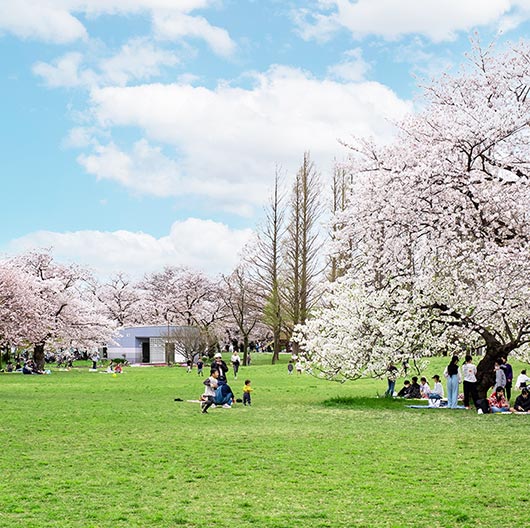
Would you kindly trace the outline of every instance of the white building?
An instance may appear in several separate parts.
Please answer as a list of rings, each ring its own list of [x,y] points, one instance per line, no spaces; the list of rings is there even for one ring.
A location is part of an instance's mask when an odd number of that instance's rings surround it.
[[[183,348],[182,339],[198,338],[199,330],[193,327],[161,326],[139,326],[137,327],[124,327],[120,329],[114,344],[107,346],[107,355],[108,359],[125,358],[129,363],[158,364],[166,364],[166,347],[168,347],[172,358],[175,363],[181,363],[186,361],[186,357],[181,352]]]

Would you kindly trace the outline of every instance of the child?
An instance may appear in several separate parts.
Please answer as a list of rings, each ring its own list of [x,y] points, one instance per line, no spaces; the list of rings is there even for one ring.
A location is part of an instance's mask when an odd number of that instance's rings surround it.
[[[187,371],[185,372],[190,373],[192,370],[192,362],[189,358],[186,362],[187,367]]]
[[[247,379],[246,381],[245,379],[245,384],[243,390],[243,403],[246,407],[247,403],[250,407],[251,403],[251,394],[250,394],[253,390],[251,386],[250,387],[251,381],[252,380]]]
[[[200,357],[197,361],[197,368],[198,374],[199,376],[203,376],[203,371],[204,363],[202,359]]]
[[[122,372],[122,367],[120,363],[117,363],[114,369],[114,372],[118,374],[121,374]]]
[[[289,376],[290,375],[292,375],[294,368],[292,360],[290,360],[287,367]]]
[[[214,403],[215,396],[218,385],[217,379],[219,374],[217,370],[215,370],[211,372],[211,374],[203,383],[205,386],[204,392],[201,398],[201,409],[202,413],[207,413],[208,408],[210,408]]]
[[[297,360],[295,367],[297,372],[297,374],[299,374],[301,375],[303,371],[303,366],[300,360]]]

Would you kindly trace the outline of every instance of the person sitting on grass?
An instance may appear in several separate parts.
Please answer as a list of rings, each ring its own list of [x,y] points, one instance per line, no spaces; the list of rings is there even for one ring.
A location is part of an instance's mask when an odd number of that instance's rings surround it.
[[[428,398],[431,391],[430,387],[425,377],[421,377],[420,382],[420,389],[421,397],[424,398]]]
[[[233,403],[235,402],[235,397],[232,390],[228,384],[224,383],[225,384],[220,384],[216,390],[214,401],[215,405],[220,405],[224,408],[231,408]]]
[[[527,388],[523,388],[520,395],[516,398],[514,406],[510,409],[512,412],[525,413],[530,413],[530,399],[529,392]]]
[[[118,374],[121,374],[123,370],[121,363],[117,363],[114,369],[114,372]]]
[[[510,412],[510,408],[508,403],[505,397],[504,391],[504,387],[498,386],[488,399],[490,410],[491,413],[495,413]]]
[[[398,391],[397,397],[404,398],[408,398],[411,396],[407,396],[410,394],[411,389],[411,385],[409,380],[404,380],[404,385],[399,392]]]
[[[421,398],[421,388],[419,384],[418,383],[418,378],[415,376],[411,378],[412,380],[409,393],[406,397],[412,399],[417,399]]]

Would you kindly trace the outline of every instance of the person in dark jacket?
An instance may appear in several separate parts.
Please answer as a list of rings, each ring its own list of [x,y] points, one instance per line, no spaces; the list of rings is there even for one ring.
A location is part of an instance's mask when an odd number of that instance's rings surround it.
[[[397,397],[404,398],[408,398],[411,389],[411,385],[409,380],[404,380],[404,385],[399,392],[398,391]]]
[[[523,388],[521,394],[516,398],[514,406],[511,410],[513,412],[519,412],[530,413],[530,397],[528,389]]]
[[[415,376],[411,378],[412,380],[409,393],[409,394],[405,397],[413,399],[417,399],[421,398],[421,388],[419,384],[418,383],[418,378]]]
[[[511,396],[511,392],[513,380],[513,370],[511,365],[507,361],[507,356],[501,356],[500,361],[500,366],[504,373],[506,378],[506,382],[505,389],[507,399],[510,400]]]

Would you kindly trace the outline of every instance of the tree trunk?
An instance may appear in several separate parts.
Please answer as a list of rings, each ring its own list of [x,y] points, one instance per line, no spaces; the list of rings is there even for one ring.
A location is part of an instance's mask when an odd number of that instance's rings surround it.
[[[495,340],[486,340],[486,352],[484,358],[477,364],[477,389],[479,398],[486,398],[488,394],[489,389],[494,387],[495,383],[494,363],[502,356],[507,356],[513,349],[517,348],[517,344],[513,342],[503,345]]]
[[[272,364],[276,364],[279,360],[279,356],[281,348],[280,339],[279,333],[275,332],[273,338],[273,349]]]
[[[43,342],[39,343],[34,344],[34,346],[33,359],[38,370],[44,370],[45,363],[44,344]]]

